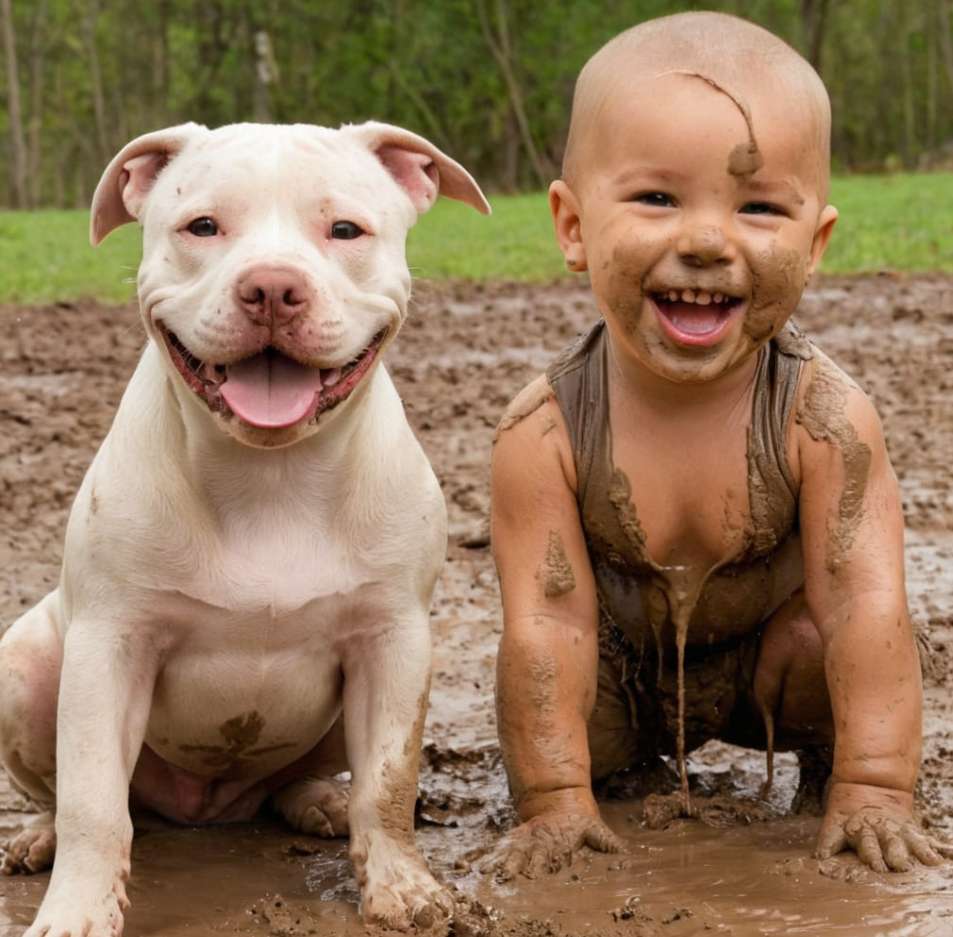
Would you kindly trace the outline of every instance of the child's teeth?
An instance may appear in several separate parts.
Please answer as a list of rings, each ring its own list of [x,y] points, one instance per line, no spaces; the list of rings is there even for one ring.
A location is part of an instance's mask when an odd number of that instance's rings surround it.
[[[709,293],[702,291],[697,294],[696,299],[696,303],[703,305],[708,305],[711,301],[711,297]]]
[[[682,290],[681,297],[682,301],[689,303],[693,303],[695,300],[695,291],[688,289]]]
[[[716,292],[713,297],[714,303],[719,303],[723,302],[724,298],[723,294]]]
[[[674,290],[670,290],[668,294],[668,299],[673,302],[678,301],[679,297],[679,293]]]

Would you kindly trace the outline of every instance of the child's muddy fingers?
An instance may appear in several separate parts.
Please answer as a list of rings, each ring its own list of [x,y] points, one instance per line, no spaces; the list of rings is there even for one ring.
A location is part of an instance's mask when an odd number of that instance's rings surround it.
[[[857,830],[850,834],[850,844],[855,850],[858,856],[863,863],[876,871],[883,873],[889,871],[882,855],[880,843],[876,832],[869,824],[862,822]]]
[[[942,858],[949,859],[953,859],[953,844],[933,838],[930,841],[930,845],[935,852],[939,854]]]
[[[534,838],[521,872],[526,878],[534,879],[550,870],[551,849],[547,843],[540,838]]]
[[[825,860],[830,858],[846,849],[848,845],[847,835],[841,823],[835,823],[825,824],[820,833],[814,855],[816,859]]]
[[[595,820],[587,828],[584,835],[584,843],[596,851],[607,853],[616,853],[623,850],[623,843],[603,821]]]
[[[904,832],[907,848],[916,860],[927,866],[935,866],[941,864],[943,860],[931,844],[928,838],[920,831],[912,827],[907,827]]]
[[[533,846],[513,846],[507,849],[495,868],[495,878],[500,882],[510,881],[524,872]]]
[[[503,866],[506,859],[516,847],[512,843],[512,834],[507,836],[493,848],[488,850],[486,848],[473,850],[473,855],[469,857],[470,861],[475,863],[479,872],[486,875],[497,873]]]
[[[910,870],[913,863],[908,849],[899,831],[880,831],[880,845],[883,858],[890,870],[897,872],[906,872]]]

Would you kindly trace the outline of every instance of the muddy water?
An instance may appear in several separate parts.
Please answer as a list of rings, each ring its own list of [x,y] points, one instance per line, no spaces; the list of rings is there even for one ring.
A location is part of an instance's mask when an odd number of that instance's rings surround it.
[[[619,782],[605,816],[629,848],[623,856],[585,855],[557,878],[500,887],[481,878],[464,857],[493,841],[513,821],[496,747],[492,697],[494,657],[500,624],[494,573],[487,550],[462,547],[484,542],[488,503],[487,460],[496,419],[516,389],[593,317],[584,289],[565,284],[551,287],[426,287],[390,361],[409,415],[441,478],[450,511],[451,548],[434,607],[435,668],[418,819],[418,842],[441,877],[498,912],[457,932],[484,935],[756,935],[766,934],[953,935],[953,867],[885,879],[843,859],[820,865],[808,855],[818,820],[785,816],[798,776],[792,756],[778,753],[769,805],[748,806],[765,780],[764,754],[710,744],[687,758],[694,803],[707,822],[678,820],[662,831],[643,827],[640,804]],[[908,525],[908,579],[912,610],[927,652],[925,751],[920,810],[933,829],[953,836],[953,533],[949,466],[953,460],[953,279],[823,279],[805,298],[800,321],[828,353],[875,397],[902,486]],[[8,621],[55,582],[67,507],[130,373],[143,337],[132,310],[84,306],[30,310],[0,309],[6,337],[0,354],[0,621]],[[269,819],[253,826],[185,831],[152,824],[138,834],[134,848],[128,935],[358,935],[357,894],[343,841],[305,841]],[[0,937],[21,935],[41,898],[48,876],[0,880]],[[0,830],[16,827],[26,806],[0,782]],[[775,814],[775,820],[747,823],[746,818]],[[732,798],[734,810],[709,797]]]

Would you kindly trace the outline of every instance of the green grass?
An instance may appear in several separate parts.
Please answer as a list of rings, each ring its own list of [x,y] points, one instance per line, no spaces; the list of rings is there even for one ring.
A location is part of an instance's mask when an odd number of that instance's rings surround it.
[[[838,177],[832,182],[832,200],[842,213],[822,269],[838,273],[868,272],[881,270],[953,272],[953,174]],[[139,230],[132,224],[117,230],[95,251],[88,245],[86,212],[50,212],[28,213],[0,212],[0,300],[35,303],[89,297],[120,303],[134,296],[134,278],[139,255]],[[412,230],[407,252],[414,276],[435,278],[546,280],[566,273],[553,239],[545,194],[492,198],[494,213],[489,219],[460,204],[443,200]]]

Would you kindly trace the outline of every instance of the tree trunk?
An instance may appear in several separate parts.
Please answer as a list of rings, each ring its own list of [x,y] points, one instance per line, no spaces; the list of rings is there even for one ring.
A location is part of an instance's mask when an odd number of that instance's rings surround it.
[[[801,0],[801,19],[805,38],[806,56],[808,60],[818,73],[822,75],[822,62],[823,44],[825,36],[829,0]]]
[[[514,117],[512,109],[508,107],[505,119],[505,135],[503,143],[501,178],[502,189],[506,192],[516,192],[519,187],[519,156],[521,145],[519,130]]]
[[[935,148],[937,144],[938,108],[938,87],[937,32],[932,16],[927,16],[925,25],[927,54],[926,67],[926,144],[931,150]]]
[[[520,133],[521,140],[529,158],[537,183],[541,187],[545,187],[553,174],[550,167],[546,166],[535,144],[524,105],[522,91],[513,67],[507,19],[506,0],[496,0],[496,35],[491,27],[485,5],[485,0],[476,0],[476,7],[484,39],[499,68],[507,89],[510,105]]]
[[[151,121],[154,128],[159,128],[170,123],[168,112],[169,71],[168,60],[168,48],[169,0],[160,0],[157,6],[158,26],[152,39],[152,94]]]
[[[3,32],[3,41],[7,75],[9,120],[11,136],[11,147],[13,198],[14,207],[23,209],[28,207],[29,199],[26,172],[26,151],[24,139],[16,49],[15,29],[10,0],[0,0],[0,26]]]
[[[37,0],[35,7],[31,31],[30,62],[30,112],[28,124],[27,153],[27,172],[31,207],[40,206],[42,197],[42,132],[44,113],[44,95],[45,57],[47,46],[45,39],[47,25],[46,20],[47,0]]]
[[[951,34],[951,22],[950,11],[953,6],[953,0],[938,0],[937,9],[939,44],[944,66],[951,93],[953,93],[953,34]]]
[[[265,29],[256,29],[253,34],[256,64],[254,91],[254,116],[256,121],[263,123],[270,123],[273,119],[273,115],[271,96],[271,87],[277,79],[277,65],[274,57],[270,35]]]
[[[913,166],[917,149],[917,134],[913,79],[910,59],[911,53],[911,38],[914,27],[910,20],[910,8],[904,8],[899,31],[901,44],[898,52],[901,68],[903,115],[903,160],[905,167],[909,168]]]
[[[106,109],[96,35],[99,11],[99,0],[84,0],[86,6],[85,14],[82,18],[83,35],[90,78],[90,88],[94,111],[98,156],[101,164],[105,165],[112,154],[106,120]]]

